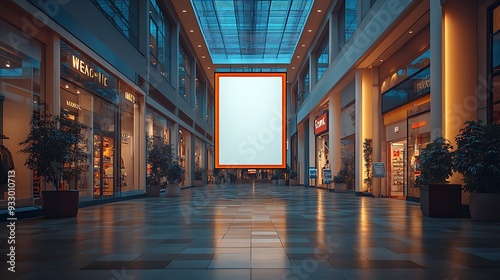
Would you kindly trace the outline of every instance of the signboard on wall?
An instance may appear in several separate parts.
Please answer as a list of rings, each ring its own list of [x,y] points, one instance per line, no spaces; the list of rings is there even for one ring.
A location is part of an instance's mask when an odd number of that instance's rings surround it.
[[[215,168],[286,168],[286,73],[260,73],[215,73]]]
[[[321,115],[316,118],[314,122],[315,127],[314,128],[314,134],[317,135],[321,134],[328,131],[328,110]]]

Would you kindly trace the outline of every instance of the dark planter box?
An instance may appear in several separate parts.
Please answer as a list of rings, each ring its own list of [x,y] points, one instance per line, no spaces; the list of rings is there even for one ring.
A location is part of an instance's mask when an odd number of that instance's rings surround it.
[[[47,218],[57,218],[76,217],[78,212],[79,206],[79,194],[78,190],[69,190],[67,191],[42,191],[42,209],[43,215]]]
[[[462,186],[459,184],[431,184],[420,186],[420,205],[421,211],[424,216],[442,218],[453,218],[461,216],[461,208]]]

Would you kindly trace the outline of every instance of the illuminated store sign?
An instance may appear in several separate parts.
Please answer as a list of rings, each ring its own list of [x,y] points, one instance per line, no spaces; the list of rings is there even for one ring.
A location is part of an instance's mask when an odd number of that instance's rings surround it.
[[[136,102],[136,97],[132,94],[128,92],[125,92],[125,99],[133,103],[134,105]]]
[[[95,80],[98,83],[102,85],[107,87],[108,85],[107,83],[109,79],[109,76],[92,68],[90,65],[74,55],[72,55],[72,67],[76,70],[88,77]]]
[[[74,102],[69,100],[66,100],[66,105],[72,108],[74,108],[80,110],[81,110],[81,108],[80,104]]]
[[[418,80],[414,82],[414,91],[416,92],[420,92],[430,88],[430,78],[429,76],[422,79]]]
[[[328,131],[328,112],[326,112],[324,113],[315,119],[314,124],[315,125],[314,130],[315,135],[318,135],[327,131]]]
[[[413,123],[411,126],[412,129],[414,129],[425,126],[426,125],[426,121],[419,121],[421,122]]]

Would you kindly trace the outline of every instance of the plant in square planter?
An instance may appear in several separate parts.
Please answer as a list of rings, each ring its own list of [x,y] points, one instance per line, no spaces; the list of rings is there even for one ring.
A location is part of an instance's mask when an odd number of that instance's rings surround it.
[[[289,181],[290,179],[289,184],[290,186],[294,186],[298,184],[297,179],[297,171],[293,170],[290,170],[289,177]]]
[[[274,185],[278,185],[278,181],[281,176],[281,172],[278,170],[276,170],[273,174],[271,178],[272,180],[272,184]]]
[[[486,124],[481,121],[467,121],[456,137],[457,149],[454,154],[454,162],[453,169],[463,175],[464,187],[464,191],[470,193],[469,207],[472,220],[480,221],[500,221],[500,124],[496,123],[490,123]]]
[[[152,136],[147,138],[147,160],[149,172],[147,179],[146,193],[148,197],[159,197],[161,188],[162,182],[167,175],[167,169],[169,165],[173,159],[173,150],[171,145],[167,143],[165,138],[158,136]]]
[[[194,185],[195,187],[199,187],[203,186],[203,177],[206,171],[198,165],[200,164],[198,163],[196,163],[194,174]]]
[[[453,159],[453,154],[451,151],[453,148],[448,140],[442,137],[438,137],[422,148],[419,155],[420,175],[416,180],[416,184],[420,186],[420,206],[423,216],[447,218],[456,217],[461,217],[461,198],[462,194],[461,185],[457,184],[449,184],[447,180],[452,175]]]
[[[212,172],[212,174],[214,177],[215,184],[220,184],[221,182],[221,169],[217,168],[214,168]]]
[[[47,103],[40,103],[40,111],[34,112],[30,122],[30,130],[26,139],[18,144],[24,147],[18,152],[27,155],[25,166],[32,170],[36,170],[38,175],[42,177],[44,182],[53,184],[54,191],[46,190],[42,192],[42,211],[45,217],[50,218],[76,217],[78,212],[79,194],[78,190],[61,190],[60,185],[61,181],[78,180],[87,162],[88,156],[84,142],[86,138],[83,132],[90,129],[88,126],[80,122],[76,119],[71,119],[66,111],[61,111],[61,114],[55,116],[50,113]]]
[[[334,189],[335,192],[343,193],[347,192],[347,190],[348,170],[345,168],[341,169],[340,169],[338,173],[333,177]]]
[[[183,180],[184,178],[185,171],[181,165],[176,161],[174,161],[168,166],[167,171],[167,175],[166,175],[168,183],[166,191],[166,196],[171,197],[180,196],[180,191],[179,182]]]

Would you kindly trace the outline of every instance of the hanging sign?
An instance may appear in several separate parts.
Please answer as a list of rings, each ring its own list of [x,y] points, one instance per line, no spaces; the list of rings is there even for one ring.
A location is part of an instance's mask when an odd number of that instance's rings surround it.
[[[328,110],[321,115],[316,118],[314,122],[314,131],[315,135],[318,135],[328,131]]]

